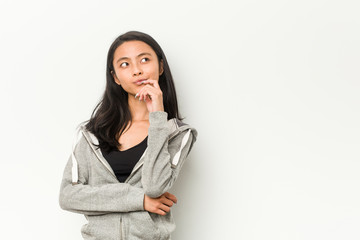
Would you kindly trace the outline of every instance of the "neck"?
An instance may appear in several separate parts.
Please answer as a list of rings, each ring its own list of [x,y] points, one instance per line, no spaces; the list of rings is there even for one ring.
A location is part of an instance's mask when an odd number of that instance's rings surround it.
[[[134,95],[129,94],[128,97],[128,103],[131,116],[133,122],[138,121],[144,121],[144,120],[148,121],[149,117],[149,112],[146,105],[146,102],[143,101],[139,101],[138,98],[135,99]]]

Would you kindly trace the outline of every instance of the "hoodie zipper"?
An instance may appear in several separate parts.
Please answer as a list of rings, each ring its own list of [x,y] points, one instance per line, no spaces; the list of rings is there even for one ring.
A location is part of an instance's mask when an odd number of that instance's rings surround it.
[[[128,177],[125,181],[125,183],[127,183],[129,179],[133,176],[138,169],[143,165],[143,161],[135,168],[134,168]],[[139,160],[140,161],[144,156],[148,148],[146,148]]]
[[[120,216],[120,240],[124,239],[123,238],[122,233],[122,216]]]
[[[115,174],[114,176],[114,174],[102,161],[100,157],[99,155],[98,157],[98,153],[92,148],[94,152],[98,159],[102,164],[108,171],[116,180],[116,181],[120,182],[119,181],[116,176]]]
[[[98,159],[102,164],[108,171],[116,180],[116,181],[120,183],[121,182],[117,179],[116,175],[114,175],[102,161],[101,162],[100,156],[98,156],[97,152],[92,148],[95,153],[95,155],[96,155]],[[122,215],[120,215],[120,230],[119,232],[120,236],[120,240],[123,240],[123,234],[122,219]]]

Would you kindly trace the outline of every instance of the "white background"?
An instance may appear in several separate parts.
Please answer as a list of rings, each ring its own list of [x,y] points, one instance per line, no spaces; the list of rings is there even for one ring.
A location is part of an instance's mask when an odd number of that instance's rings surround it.
[[[111,43],[117,36],[130,30],[144,31],[156,39],[165,52],[175,80],[181,113],[187,122],[198,130],[198,138],[172,192],[179,198],[178,204],[172,208],[177,227],[173,235],[173,240],[224,239],[265,240],[360,239],[359,147],[360,139],[360,85],[359,81],[360,47],[360,4],[356,1],[334,1],[316,0],[294,1],[276,0],[228,1],[7,1],[1,0],[0,5],[1,42],[0,46],[1,148],[1,239],[81,239],[80,228],[86,221],[85,216],[61,210],[58,203],[59,188],[63,170],[70,153],[74,130],[78,123],[88,119],[104,90],[106,57]]]

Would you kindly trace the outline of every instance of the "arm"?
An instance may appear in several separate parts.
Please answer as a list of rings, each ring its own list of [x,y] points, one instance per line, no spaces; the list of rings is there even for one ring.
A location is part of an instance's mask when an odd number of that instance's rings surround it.
[[[142,184],[146,195],[152,198],[158,197],[169,190],[173,185],[186,159],[192,148],[197,136],[197,131],[193,128],[188,129],[178,134],[169,141],[169,130],[167,126],[167,112],[159,111],[149,112],[149,118],[150,124],[148,132],[148,149],[144,157],[144,162],[142,170]]]
[[[74,151],[74,155],[78,164],[78,184],[72,184],[72,172],[73,162],[72,156],[70,156],[63,173],[63,177],[60,188],[59,201],[60,206],[63,210],[88,215],[101,215],[113,212],[127,212],[144,210],[144,192],[142,188],[135,187],[126,183],[121,183],[107,184],[99,186],[91,186],[87,184],[89,174],[84,150],[91,148],[87,144],[83,136],[76,146]]]

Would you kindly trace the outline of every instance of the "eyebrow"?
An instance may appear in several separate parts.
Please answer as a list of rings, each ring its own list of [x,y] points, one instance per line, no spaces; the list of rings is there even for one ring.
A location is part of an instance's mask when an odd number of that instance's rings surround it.
[[[136,57],[139,57],[144,55],[148,55],[152,56],[150,55],[152,54],[145,52],[140,54]],[[130,59],[127,57],[121,57],[123,58],[119,58],[116,62],[117,63],[122,60],[126,59]]]

